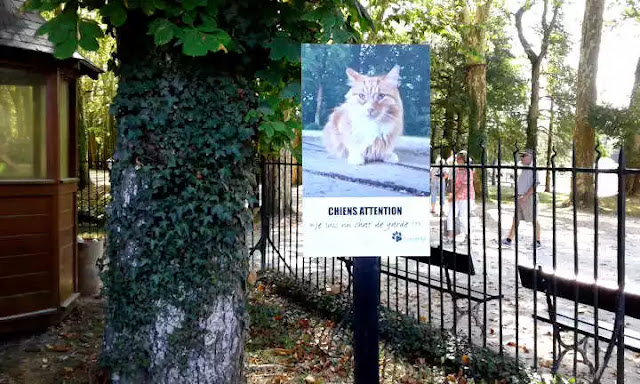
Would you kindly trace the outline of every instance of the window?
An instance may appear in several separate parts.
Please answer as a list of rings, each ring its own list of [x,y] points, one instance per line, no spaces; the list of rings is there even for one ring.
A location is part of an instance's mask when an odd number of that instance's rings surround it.
[[[46,81],[45,76],[14,69],[0,68],[0,179],[31,179],[44,178],[46,174]]]

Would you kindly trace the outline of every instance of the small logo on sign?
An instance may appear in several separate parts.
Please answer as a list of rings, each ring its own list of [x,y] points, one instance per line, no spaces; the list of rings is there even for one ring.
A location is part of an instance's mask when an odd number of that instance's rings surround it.
[[[393,240],[396,240],[394,241],[398,242],[402,240],[402,236],[401,232],[394,232],[392,236]]]

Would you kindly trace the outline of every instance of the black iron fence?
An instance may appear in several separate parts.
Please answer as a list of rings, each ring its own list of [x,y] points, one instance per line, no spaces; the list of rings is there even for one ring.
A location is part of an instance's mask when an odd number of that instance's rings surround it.
[[[488,349],[507,359],[514,359],[545,376],[555,373],[576,378],[580,381],[629,383],[640,382],[640,251],[640,199],[626,197],[626,179],[640,175],[640,170],[625,167],[624,152],[605,163],[597,151],[594,167],[577,167],[574,155],[568,164],[559,164],[553,156],[549,167],[537,167],[535,157],[530,167],[519,165],[519,151],[509,152],[506,157],[499,148],[495,161],[488,165],[484,152],[479,162],[470,161],[433,164],[441,185],[455,184],[462,172],[473,173],[485,189],[476,191],[476,199],[463,214],[447,226],[447,217],[467,202],[448,198],[449,190],[431,187],[437,195],[436,212],[431,218],[431,248],[429,257],[379,258],[381,305],[456,336],[468,344]],[[246,238],[252,247],[251,260],[253,269],[272,269],[308,283],[326,294],[352,296],[352,259],[338,256],[331,258],[305,258],[302,252],[304,239],[302,221],[303,172],[300,164],[290,155],[277,160],[262,160],[257,167],[259,173],[256,200],[248,203],[255,215],[253,228]],[[78,195],[78,219],[80,234],[89,237],[103,237],[107,206],[110,200],[109,159],[103,155],[84,162],[80,168],[83,175]],[[549,172],[549,193],[540,185],[531,196],[532,210],[517,209],[519,176],[530,171],[534,186],[545,179],[544,173]],[[585,182],[592,187],[591,204],[584,208],[577,206],[576,182]],[[517,221],[511,245],[502,244],[515,220],[531,214],[527,221]],[[536,243],[536,228],[531,222],[539,222],[541,246]],[[454,241],[448,241],[449,229],[453,229]],[[472,184],[461,185],[470,195]]]
[[[106,209],[111,200],[110,168],[112,160],[106,152],[97,149],[95,154],[92,156],[81,157],[79,164],[79,180],[77,198],[78,226],[79,235],[88,238],[102,238],[105,233],[104,228],[106,221]]]
[[[520,164],[520,151],[510,152],[506,157],[499,148],[495,162],[487,164],[485,152],[477,163],[465,157],[456,165],[455,160],[431,165],[439,170],[433,173],[443,185],[455,185],[464,173],[473,174],[482,186],[468,210],[458,208],[468,202],[449,198],[449,188],[431,190],[439,195],[431,221],[431,251],[428,257],[380,258],[380,301],[382,305],[452,334],[469,344],[489,349],[506,358],[513,358],[548,378],[557,373],[586,382],[640,383],[638,368],[640,345],[640,262],[640,217],[636,217],[636,199],[630,199],[631,208],[627,210],[626,179],[640,174],[640,170],[627,168],[622,150],[617,159],[605,159],[596,150],[594,167],[576,167],[575,150],[569,165],[558,164],[554,154],[549,167],[538,167],[534,154],[531,165]],[[310,283],[319,290],[332,294],[352,295],[352,259],[337,256],[333,258],[305,258],[302,252],[303,228],[301,165],[290,156],[276,161],[263,161],[261,165],[259,204],[261,208],[253,234],[252,263],[254,268],[273,269]],[[587,183],[589,192],[585,207],[580,208],[577,183]],[[540,184],[545,172],[550,172],[548,194]],[[537,185],[527,198],[518,195],[528,194],[522,183]],[[475,189],[470,182],[457,187],[466,188],[467,196]],[[515,228],[510,244],[504,243],[513,224]],[[540,230],[540,244],[536,231]]]

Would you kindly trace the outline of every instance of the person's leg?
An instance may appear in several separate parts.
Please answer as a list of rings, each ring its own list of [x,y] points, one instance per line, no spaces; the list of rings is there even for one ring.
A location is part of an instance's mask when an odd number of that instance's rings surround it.
[[[466,237],[468,230],[470,226],[469,219],[469,200],[462,200],[455,203],[460,205],[460,209],[457,216],[458,216],[461,223],[461,228],[462,234]]]
[[[536,220],[535,224],[536,228],[535,227],[536,235],[536,239],[539,243],[540,241],[540,226],[538,221]]]
[[[453,234],[455,215],[453,211],[452,213],[453,207],[453,205],[449,205],[449,213],[447,217],[447,234],[449,238],[453,238]]]

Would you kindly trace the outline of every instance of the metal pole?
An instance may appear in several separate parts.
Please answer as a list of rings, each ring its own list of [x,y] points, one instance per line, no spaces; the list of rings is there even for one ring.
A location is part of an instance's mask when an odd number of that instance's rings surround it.
[[[354,319],[352,325],[354,337],[354,350],[355,384],[379,384],[379,344],[378,321],[379,289],[379,257],[356,257],[354,261],[354,289],[353,293]]]

